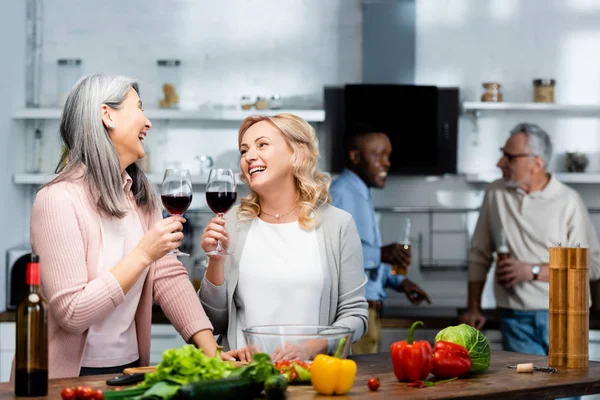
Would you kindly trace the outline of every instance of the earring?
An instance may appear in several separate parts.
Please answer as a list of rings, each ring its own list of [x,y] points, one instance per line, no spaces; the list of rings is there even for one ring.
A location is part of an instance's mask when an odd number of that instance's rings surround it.
[[[109,123],[108,128],[112,130],[112,129],[116,128],[115,127],[114,123],[110,122],[112,123]]]

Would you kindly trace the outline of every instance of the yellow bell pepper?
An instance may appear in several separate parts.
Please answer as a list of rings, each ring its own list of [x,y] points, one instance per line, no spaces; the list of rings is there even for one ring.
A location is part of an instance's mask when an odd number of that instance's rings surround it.
[[[323,354],[319,354],[314,359],[311,368],[311,382],[313,387],[319,394],[326,395],[343,395],[349,392],[353,385],[357,372],[357,366],[355,361],[347,359],[340,359],[339,355],[346,339],[342,338],[333,357]]]

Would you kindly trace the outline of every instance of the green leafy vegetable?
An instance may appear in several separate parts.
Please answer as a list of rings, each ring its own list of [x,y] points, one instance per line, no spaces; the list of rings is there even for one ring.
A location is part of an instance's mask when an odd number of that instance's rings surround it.
[[[269,376],[281,374],[275,367],[269,355],[265,353],[258,353],[253,355],[253,359],[247,366],[243,367],[242,376],[246,377],[250,379],[256,383],[264,383]]]
[[[153,385],[140,396],[136,397],[136,400],[156,399],[165,400],[171,399],[177,392],[181,386],[181,385],[173,383],[166,381],[160,381]]]
[[[444,340],[464,346],[468,351],[472,361],[471,373],[481,373],[485,372],[489,369],[491,358],[491,350],[487,338],[477,329],[463,323],[457,326],[451,326],[439,331],[435,338],[435,341]]]
[[[232,362],[221,360],[220,355],[213,357],[209,357],[201,350],[192,345],[185,345],[179,348],[166,350],[163,354],[162,360],[157,366],[157,371],[152,373],[147,373],[144,381],[138,386],[145,387],[150,387],[158,382],[165,381],[181,386],[194,381],[205,380],[212,380],[227,377],[235,367]]]

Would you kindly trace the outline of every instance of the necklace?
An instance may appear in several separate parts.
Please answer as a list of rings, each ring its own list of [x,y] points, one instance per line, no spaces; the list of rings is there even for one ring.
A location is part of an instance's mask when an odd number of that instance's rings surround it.
[[[276,219],[278,219],[289,214],[293,211],[299,206],[297,205],[294,206],[294,207],[287,212],[283,214],[279,214],[277,213],[273,215],[274,214],[270,214],[261,209],[261,213],[271,217],[273,217]]]

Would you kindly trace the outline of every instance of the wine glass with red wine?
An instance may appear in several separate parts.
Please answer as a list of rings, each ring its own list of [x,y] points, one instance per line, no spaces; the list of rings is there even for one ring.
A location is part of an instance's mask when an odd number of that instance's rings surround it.
[[[236,185],[236,181],[234,173],[231,169],[211,169],[206,188],[206,198],[208,206],[221,218],[235,203],[237,198]],[[222,247],[221,241],[219,239],[216,249],[206,254],[209,255],[231,255],[228,251]]]
[[[166,210],[172,215],[182,215],[187,210],[191,203],[192,199],[192,187],[190,171],[185,169],[166,169],[161,188],[161,197],[162,203]],[[184,256],[189,256],[190,254],[182,252],[177,248],[168,253],[169,255]]]

